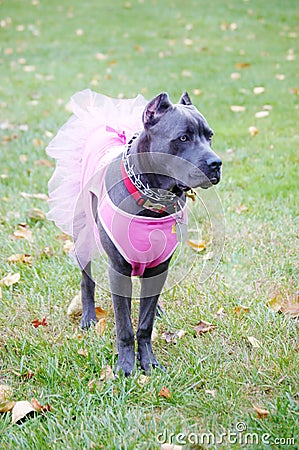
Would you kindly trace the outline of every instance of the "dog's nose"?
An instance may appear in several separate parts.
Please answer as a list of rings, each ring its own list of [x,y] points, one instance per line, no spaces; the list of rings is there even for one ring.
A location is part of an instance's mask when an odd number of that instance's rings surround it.
[[[220,169],[221,165],[222,165],[222,161],[217,157],[212,157],[207,160],[207,164],[211,170],[216,170]]]

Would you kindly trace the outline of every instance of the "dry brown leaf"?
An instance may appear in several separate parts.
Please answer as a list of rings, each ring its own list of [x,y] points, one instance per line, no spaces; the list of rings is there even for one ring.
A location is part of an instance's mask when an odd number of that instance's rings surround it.
[[[236,69],[243,69],[251,66],[251,64],[247,62],[240,62],[235,64]]]
[[[103,317],[99,320],[98,321],[95,326],[95,331],[99,336],[103,336],[105,332],[107,324],[107,319]]]
[[[260,348],[261,346],[259,341],[253,336],[248,336],[248,340],[251,344],[253,348]]]
[[[101,370],[100,379],[100,381],[114,380],[115,378],[115,374],[114,376],[113,370],[111,366],[107,366]]]
[[[249,307],[242,305],[237,305],[234,309],[235,314],[238,316],[239,316],[244,313],[249,313],[250,309]]]
[[[3,413],[7,412],[12,410],[16,402],[15,402],[11,400],[12,396],[12,388],[8,385],[0,385],[0,412]]]
[[[158,396],[168,399],[171,398],[171,393],[169,389],[167,387],[163,386],[160,391],[159,390]]]
[[[246,205],[242,204],[238,206],[238,208],[237,206],[235,210],[237,214],[242,214],[240,213],[245,212],[249,210],[249,209]]]
[[[88,351],[83,349],[84,348],[80,348],[77,353],[78,353],[78,355],[86,357],[88,357]]]
[[[100,320],[104,318],[105,319],[107,319],[108,315],[108,312],[105,310],[98,306],[99,307],[95,307],[95,311],[97,320]]]
[[[269,416],[270,412],[267,410],[260,407],[256,405],[253,405],[253,407],[256,413],[257,413],[258,419],[263,419]]]
[[[26,416],[31,417],[36,411],[35,409],[29,401],[17,401],[12,410],[12,423],[14,424],[20,422],[23,418],[24,420]]]
[[[254,126],[250,126],[248,130],[250,135],[252,136],[256,136],[259,132],[258,128]]]
[[[260,111],[255,114],[255,117],[258,118],[264,118],[269,116],[269,111],[265,110],[261,111]]]
[[[267,306],[268,306],[273,310],[276,312],[281,312],[284,302],[283,296],[281,294],[277,294],[270,298],[271,299],[267,302]]]
[[[246,111],[246,107],[245,106],[237,105],[232,105],[230,108],[232,112],[236,112],[236,113],[240,112],[244,112]]]
[[[30,323],[32,324],[34,328],[37,328],[41,326],[48,326],[47,320],[46,317],[43,317],[41,321],[38,319],[36,319]]]
[[[141,374],[139,377],[137,382],[140,387],[142,387],[146,385],[150,382],[150,377],[149,377],[145,375]]]
[[[171,343],[176,344],[178,339],[182,338],[184,336],[185,332],[184,330],[177,330],[179,331],[171,332],[164,332],[162,335],[162,339],[166,339],[165,340],[168,344]]]
[[[227,314],[222,306],[216,313],[216,315],[215,313],[216,317],[220,318],[224,318]]]
[[[256,86],[258,87],[254,87],[253,92],[256,96],[257,95],[261,94],[265,92],[265,88],[261,86]]]
[[[293,318],[295,318],[299,317],[299,302],[295,302],[289,301],[285,303],[282,308],[282,313]]]
[[[48,196],[45,194],[40,193],[34,194],[22,192],[20,192],[20,195],[24,198],[29,199],[33,198],[42,200],[46,201],[48,200]]]
[[[63,251],[66,253],[70,253],[74,248],[74,244],[72,240],[67,239],[64,243],[63,247]]]
[[[78,293],[72,300],[67,310],[67,315],[71,317],[77,317],[81,315],[82,313],[82,308],[81,293]]]
[[[194,328],[197,334],[201,334],[200,335],[211,331],[215,329],[217,327],[211,323],[202,320],[198,322],[198,323]]]
[[[205,390],[205,393],[209,395],[210,395],[215,398],[216,396],[216,390],[214,389],[212,390]]]
[[[206,243],[197,240],[187,239],[187,243],[193,250],[197,252],[201,252],[206,249]]]
[[[37,166],[53,167],[54,165],[55,164],[51,161],[46,159],[42,159],[34,161],[34,165]]]
[[[33,242],[34,240],[32,232],[29,228],[27,224],[20,224],[19,223],[17,231],[16,229],[11,237],[10,235],[11,238],[24,239],[28,240],[29,242]]]
[[[20,279],[20,273],[10,273],[0,280],[0,285],[8,287],[13,285],[14,284],[18,283]]]
[[[7,258],[7,261],[11,263],[23,263],[31,265],[31,255],[27,254],[13,254]]]
[[[44,406],[40,404],[40,403],[36,398],[32,398],[31,400],[31,404],[34,408],[36,411],[44,413],[48,411],[50,411],[50,405],[48,403]]]
[[[27,214],[30,219],[35,220],[45,220],[46,217],[43,211],[38,208],[31,208],[33,209],[29,210],[28,214]]]

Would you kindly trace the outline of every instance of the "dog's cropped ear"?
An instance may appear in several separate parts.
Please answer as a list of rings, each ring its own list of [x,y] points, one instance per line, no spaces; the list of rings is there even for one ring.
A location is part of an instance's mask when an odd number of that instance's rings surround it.
[[[161,93],[149,102],[146,107],[143,113],[143,122],[145,129],[155,125],[161,118],[164,114],[172,108],[172,105],[169,98],[167,93]]]
[[[187,92],[184,92],[181,97],[179,103],[185,105],[192,105],[192,102]]]

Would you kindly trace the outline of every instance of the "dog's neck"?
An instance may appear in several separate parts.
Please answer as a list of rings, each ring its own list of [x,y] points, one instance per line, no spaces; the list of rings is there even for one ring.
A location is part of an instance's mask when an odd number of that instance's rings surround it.
[[[155,210],[162,212],[168,209],[174,209],[179,203],[184,204],[185,198],[184,192],[176,185],[176,180],[169,176],[163,174],[163,171],[153,167],[151,163],[154,153],[150,151],[150,140],[144,130],[134,135],[125,147],[123,155],[123,173],[127,174],[127,179],[124,178],[126,184],[130,192],[130,184],[136,188],[140,193],[144,200],[148,199],[144,204],[145,208]],[[182,201],[178,202],[180,198]]]

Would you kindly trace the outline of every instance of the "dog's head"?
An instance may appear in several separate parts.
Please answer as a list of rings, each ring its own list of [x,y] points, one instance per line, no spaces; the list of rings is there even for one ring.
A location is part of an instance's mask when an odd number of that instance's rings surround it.
[[[176,181],[177,186],[182,190],[199,187],[207,188],[220,182],[222,162],[211,147],[213,132],[204,117],[191,102],[189,96],[185,91],[178,104],[171,104],[167,93],[161,93],[147,104],[143,114],[143,122],[147,144],[147,153],[150,159],[151,169],[157,173],[167,174],[171,178]]]

